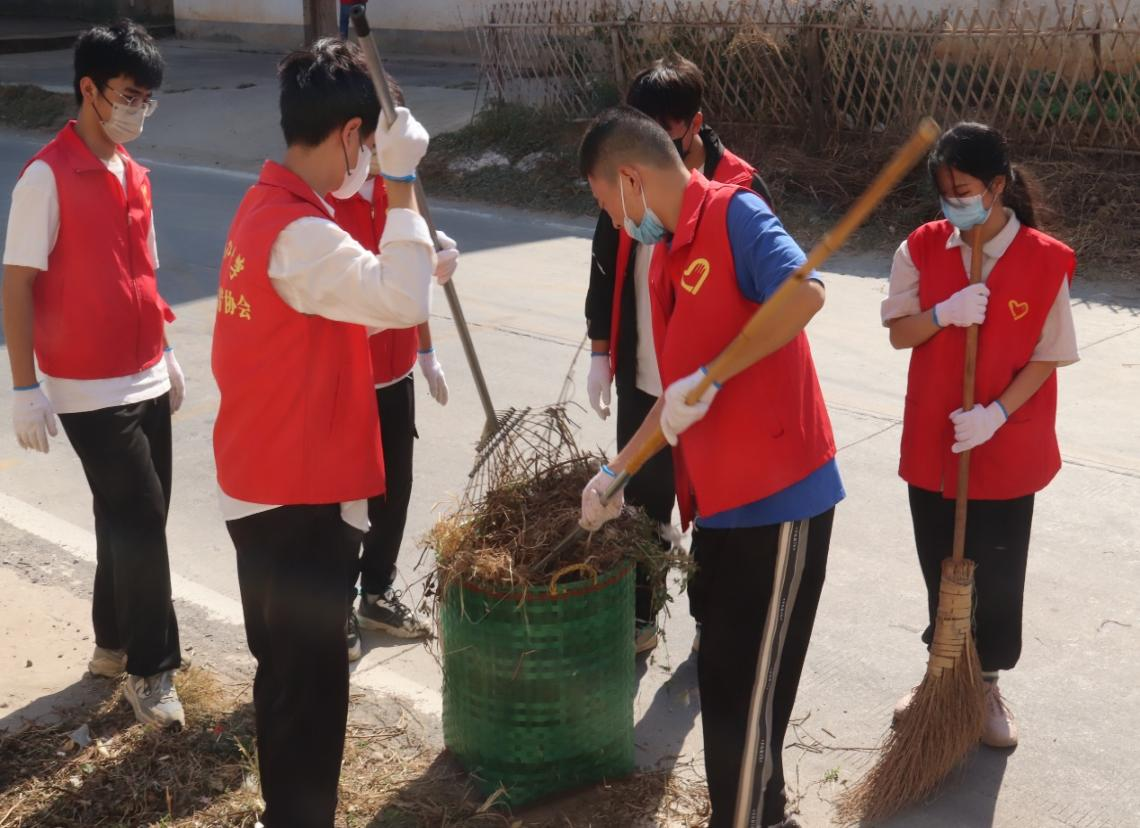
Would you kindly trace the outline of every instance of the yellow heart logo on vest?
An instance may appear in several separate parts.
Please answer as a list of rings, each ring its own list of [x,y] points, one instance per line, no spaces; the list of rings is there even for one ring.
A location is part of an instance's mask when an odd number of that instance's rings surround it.
[[[1015,321],[1022,319],[1029,314],[1030,307],[1028,302],[1022,302],[1015,300],[1010,300],[1008,304],[1012,316]]]
[[[682,288],[691,294],[696,295],[703,285],[711,271],[711,267],[709,261],[704,258],[698,258],[689,263],[684,271],[680,281]],[[697,274],[695,283],[686,280],[695,273]]]

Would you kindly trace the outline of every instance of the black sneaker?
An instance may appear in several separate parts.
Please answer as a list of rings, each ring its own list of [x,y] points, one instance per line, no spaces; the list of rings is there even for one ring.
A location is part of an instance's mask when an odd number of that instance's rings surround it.
[[[368,594],[362,595],[357,614],[360,626],[365,629],[381,631],[396,637],[410,639],[426,638],[430,633],[428,625],[417,613],[400,600],[401,595],[390,589],[382,595]]]
[[[359,623],[355,612],[350,611],[348,617],[345,630],[347,650],[348,650],[348,662],[354,662],[362,658],[362,648]]]

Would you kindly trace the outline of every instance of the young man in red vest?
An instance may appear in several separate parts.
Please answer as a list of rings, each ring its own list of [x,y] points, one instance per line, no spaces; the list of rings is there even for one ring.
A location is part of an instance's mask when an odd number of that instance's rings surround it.
[[[221,398],[213,436],[223,515],[237,552],[237,567],[249,646],[258,663],[254,689],[259,766],[266,828],[333,826],[348,704],[348,677],[344,633],[349,612],[345,593],[368,522],[366,501],[384,491],[384,471],[367,329],[415,326],[428,318],[434,251],[426,224],[414,209],[412,182],[429,140],[425,129],[403,107],[391,128],[377,127],[380,106],[360,50],[334,38],[288,55],[279,67],[281,122],[287,147],[282,164],[267,160],[257,183],[246,193],[230,228],[222,260],[212,362]],[[334,222],[332,209],[319,194],[336,192],[346,199],[367,177],[372,133],[389,195],[389,212],[378,256],[363,247]]]
[[[413,370],[418,363],[432,397],[441,405],[446,405],[449,393],[445,375],[433,347],[430,324],[426,321],[416,327],[380,330],[369,337],[373,378],[380,420],[386,491],[368,500],[369,528],[364,537],[358,570],[353,569],[349,586],[350,608],[357,596],[357,575],[360,579],[360,609],[350,611],[346,642],[350,661],[358,660],[363,654],[359,628],[377,630],[399,638],[422,638],[429,634],[429,626],[395,589],[396,566],[405,528],[413,479],[414,440],[418,437],[415,424],[415,393]],[[344,199],[329,196],[337,223],[365,248],[378,254],[386,221],[388,202],[386,185],[380,175],[377,156],[373,155],[369,176],[358,192]],[[448,281],[459,263],[455,242],[439,231],[444,250],[439,251],[435,276],[440,285]],[[397,83],[388,78],[393,98],[401,107],[405,101]]]
[[[589,288],[586,301],[587,331],[592,343],[587,389],[589,402],[602,419],[608,418],[612,383],[617,385],[617,439],[619,449],[625,446],[662,393],[661,382],[653,344],[648,281],[653,244],[641,244],[611,222],[603,210],[594,233]],[[755,168],[726,149],[712,128],[704,123],[702,109],[704,78],[698,66],[681,56],[657,60],[634,78],[627,93],[627,104],[649,116],[665,129],[688,170],[700,169],[708,179],[747,186],[772,203],[766,186]],[[672,453],[664,451],[652,459],[627,486],[627,501],[642,508],[663,527],[663,538],[670,542],[674,501]],[[636,652],[641,653],[655,648],[658,636],[653,597],[654,585],[639,570],[636,597]],[[700,595],[689,588],[690,610],[699,627],[694,649],[699,647]]]
[[[165,64],[152,37],[139,25],[126,21],[87,30],[75,43],[74,88],[80,112],[26,166],[13,192],[5,249],[3,289],[4,330],[13,377],[13,423],[21,447],[46,452],[58,418],[81,463],[93,495],[97,553],[92,613],[96,648],[88,667],[93,675],[115,677],[128,673],[123,691],[140,722],[165,726],[184,723],[183,710],[172,680],[181,660],[177,623],[171,601],[171,585],[165,528],[171,489],[171,416],[184,402],[185,381],[164,329],[175,317],[156,289],[157,256],[147,169],[135,163],[122,145],[136,138],[156,104],[152,94],[161,84]]]
[[[746,322],[805,258],[760,196],[739,187],[709,182],[700,172],[686,170],[661,126],[635,110],[623,108],[604,113],[589,129],[581,145],[581,168],[600,204],[614,223],[649,242],[662,242],[652,284],[657,355],[665,391],[638,432],[652,431],[658,421],[680,458],[677,491],[683,523],[696,519],[692,546],[701,553],[695,579],[706,598],[698,663],[707,776],[712,807],[711,828],[736,824],[788,826],[781,751],[823,583],[835,505],[845,495],[835,461],[835,445],[804,329],[824,302],[824,288],[815,276],[798,287],[784,314],[751,343],[752,365],[710,389],[694,406],[684,402],[708,365],[733,339]],[[627,461],[638,437],[583,490],[583,526],[592,530],[621,512],[621,496],[602,506],[599,495]]]

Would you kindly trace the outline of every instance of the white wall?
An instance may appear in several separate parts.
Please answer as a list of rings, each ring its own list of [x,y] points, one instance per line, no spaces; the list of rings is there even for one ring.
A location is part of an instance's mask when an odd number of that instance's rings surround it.
[[[229,22],[262,25],[304,25],[302,0],[174,0],[175,20]]]

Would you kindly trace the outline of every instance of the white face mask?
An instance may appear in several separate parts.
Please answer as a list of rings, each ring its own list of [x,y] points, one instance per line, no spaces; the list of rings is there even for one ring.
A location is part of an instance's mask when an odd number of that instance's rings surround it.
[[[346,172],[344,180],[340,187],[331,193],[332,197],[343,200],[350,198],[358,193],[368,176],[371,158],[371,149],[362,143],[356,166]]]
[[[130,107],[118,102],[111,104],[112,110],[110,118],[106,121],[101,121],[102,126],[109,139],[116,144],[125,144],[137,138],[142,134],[145,120],[147,116],[147,106]]]

